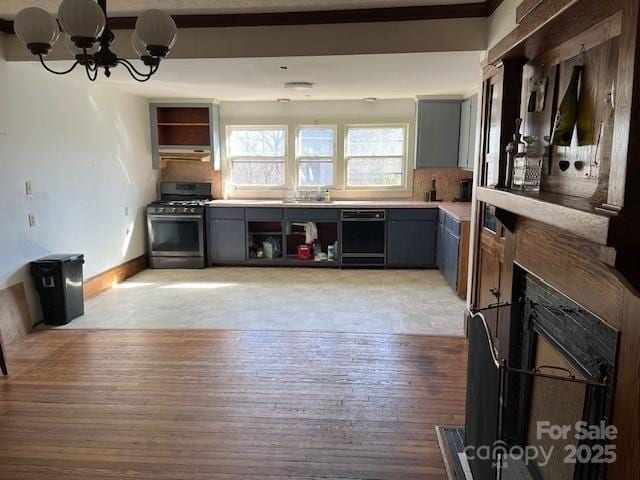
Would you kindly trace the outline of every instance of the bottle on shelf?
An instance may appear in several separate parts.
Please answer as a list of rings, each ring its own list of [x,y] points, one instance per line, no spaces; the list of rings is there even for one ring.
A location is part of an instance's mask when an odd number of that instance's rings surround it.
[[[579,99],[580,82],[583,66],[574,66],[570,83],[558,109],[555,120],[552,137],[552,144],[556,146],[570,146],[572,141],[574,131],[577,119],[577,114]]]

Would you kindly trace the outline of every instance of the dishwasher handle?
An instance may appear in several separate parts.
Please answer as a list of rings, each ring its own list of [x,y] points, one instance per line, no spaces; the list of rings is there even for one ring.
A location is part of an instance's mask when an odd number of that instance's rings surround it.
[[[343,210],[341,217],[343,221],[385,221],[385,210]]]

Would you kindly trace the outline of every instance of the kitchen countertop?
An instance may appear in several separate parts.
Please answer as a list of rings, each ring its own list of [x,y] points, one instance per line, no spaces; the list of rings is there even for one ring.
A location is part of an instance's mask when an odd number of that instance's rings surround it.
[[[208,203],[208,207],[243,207],[278,208],[381,208],[385,209],[390,208],[415,208],[432,209],[439,208],[460,222],[470,221],[471,215],[471,202],[430,202],[406,200],[387,200],[365,201],[350,200],[326,202],[289,202],[281,200],[239,200],[214,200]]]

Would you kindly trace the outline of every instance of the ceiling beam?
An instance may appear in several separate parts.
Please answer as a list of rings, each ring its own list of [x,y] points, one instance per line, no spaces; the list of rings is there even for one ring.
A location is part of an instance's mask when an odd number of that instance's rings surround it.
[[[438,5],[403,7],[377,8],[336,10],[266,13],[220,14],[186,15],[172,15],[179,28],[245,27],[254,26],[306,25],[403,21],[485,17],[490,16],[503,0],[486,0],[488,1],[466,4]],[[113,30],[134,28],[136,17],[114,17],[109,19],[109,25]],[[0,31],[7,33],[13,33],[13,22],[0,19]]]

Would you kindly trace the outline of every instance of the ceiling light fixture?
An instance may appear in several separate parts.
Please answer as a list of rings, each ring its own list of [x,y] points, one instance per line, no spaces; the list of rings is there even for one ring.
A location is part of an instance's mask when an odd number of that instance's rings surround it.
[[[363,100],[368,103],[373,103],[377,101],[377,98],[375,97],[367,97],[363,99]]]
[[[70,73],[79,65],[83,66],[90,81],[96,81],[100,69],[104,69],[104,74],[108,79],[111,75],[111,70],[119,65],[123,65],[132,77],[139,82],[146,82],[157,72],[161,59],[167,55],[175,43],[177,32],[176,24],[170,16],[160,10],[152,9],[145,11],[138,17],[132,37],[133,48],[149,71],[145,73],[138,71],[132,63],[114,53],[109,47],[116,37],[108,26],[107,11],[107,0],[69,0],[63,0],[58,11],[58,21],[46,10],[36,7],[28,7],[18,13],[14,22],[14,30],[19,40],[36,56],[47,71],[59,75]],[[45,64],[44,59],[60,36],[60,26],[64,32],[64,44],[77,60],[65,71],[55,71]]]
[[[289,103],[290,101],[290,99],[288,98],[278,98],[276,101],[279,103]]]
[[[304,82],[296,81],[294,82],[288,82],[284,84],[284,88],[288,89],[297,90],[308,90],[313,88],[313,83],[309,82]]]

